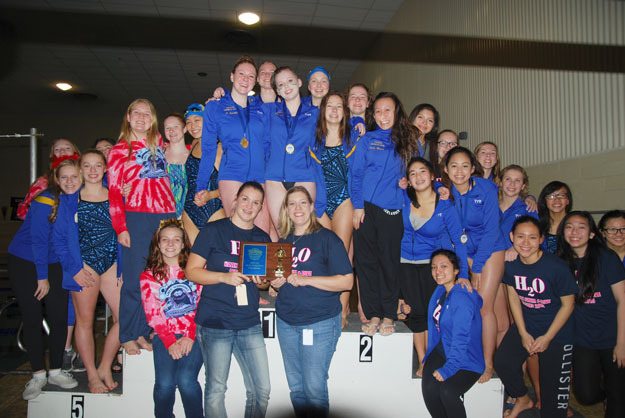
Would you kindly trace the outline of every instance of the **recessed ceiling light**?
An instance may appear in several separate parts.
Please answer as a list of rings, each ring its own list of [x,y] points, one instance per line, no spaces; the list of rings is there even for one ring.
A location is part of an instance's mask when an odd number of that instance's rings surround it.
[[[247,25],[251,25],[255,24],[259,22],[260,18],[256,13],[249,12],[245,12],[238,15],[238,17],[239,21]]]
[[[72,89],[73,86],[71,84],[63,82],[58,82],[60,83],[56,83],[56,87],[61,90],[64,91],[66,91]]]
[[[253,90],[252,90],[248,92],[248,96],[253,96],[255,95],[255,91]]]

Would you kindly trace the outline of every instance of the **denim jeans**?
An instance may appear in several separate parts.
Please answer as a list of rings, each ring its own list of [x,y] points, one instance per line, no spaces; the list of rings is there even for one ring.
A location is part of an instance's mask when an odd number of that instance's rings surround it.
[[[198,375],[202,365],[202,359],[201,350],[196,340],[190,353],[177,361],[172,358],[159,337],[155,335],[153,341],[153,355],[155,370],[155,383],[153,392],[154,404],[154,413],[156,418],[172,418],[174,407],[176,386],[180,393],[186,418],[203,418],[201,386],[198,381]]]
[[[205,392],[204,405],[206,417],[215,418],[222,418],[227,417],[225,406],[225,396],[232,355],[233,354],[242,372],[246,391],[246,399],[245,418],[261,418],[265,416],[270,392],[270,383],[267,353],[260,324],[247,329],[239,330],[220,329],[204,327],[197,325],[197,337],[200,342],[205,369]]]
[[[329,412],[329,400],[327,384],[329,367],[341,332],[341,313],[332,318],[308,325],[292,326],[277,317],[277,331],[292,402],[296,417],[300,418],[309,417],[327,417]],[[304,345],[304,330],[312,330],[312,345]]]

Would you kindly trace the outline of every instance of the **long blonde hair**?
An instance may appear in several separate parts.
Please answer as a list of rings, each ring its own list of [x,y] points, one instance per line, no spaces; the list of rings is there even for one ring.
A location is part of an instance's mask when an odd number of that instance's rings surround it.
[[[293,223],[288,214],[288,200],[291,195],[297,192],[303,193],[306,197],[309,203],[314,206],[313,200],[310,194],[306,188],[302,186],[295,186],[288,190],[286,194],[280,209],[279,216],[278,232],[281,238],[284,238],[290,234],[293,233],[295,228]],[[313,207],[313,209],[310,215],[310,222],[306,231],[305,230],[305,235],[313,233],[322,228],[321,224],[319,223]]]
[[[132,149],[130,145],[133,135],[128,118],[131,113],[138,104],[144,104],[148,106],[152,115],[152,120],[150,128],[146,135],[147,146],[150,150],[152,154],[155,154],[161,138],[158,128],[158,121],[155,107],[148,99],[140,98],[130,103],[121,123],[121,128],[119,137],[119,141],[124,141],[128,145],[129,153],[128,157],[130,158],[132,153]]]

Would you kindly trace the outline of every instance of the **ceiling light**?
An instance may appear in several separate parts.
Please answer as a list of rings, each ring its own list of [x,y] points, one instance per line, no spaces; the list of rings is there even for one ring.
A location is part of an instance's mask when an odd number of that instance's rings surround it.
[[[63,82],[58,82],[60,83],[56,83],[56,87],[61,90],[64,91],[66,91],[72,89],[73,86],[71,84]]]
[[[255,95],[255,91],[253,90],[252,90],[248,92],[248,96],[253,96]]]
[[[259,22],[260,18],[256,13],[249,12],[245,12],[238,15],[238,17],[239,21],[247,25],[251,25],[255,24]]]

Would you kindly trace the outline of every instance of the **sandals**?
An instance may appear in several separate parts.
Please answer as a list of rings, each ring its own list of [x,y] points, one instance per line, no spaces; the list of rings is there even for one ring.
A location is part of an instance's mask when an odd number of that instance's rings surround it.
[[[384,323],[384,322],[380,325],[379,330],[379,332],[381,336],[389,336],[395,333],[395,325],[393,322],[389,323]]]
[[[380,323],[371,321],[371,322],[364,324],[363,324],[361,328],[364,333],[369,336],[373,336],[378,332],[380,325]]]
[[[124,353],[120,350],[115,357],[113,362],[111,366],[111,372],[114,374],[121,374],[123,371],[123,366],[120,362],[119,359],[119,355]]]

